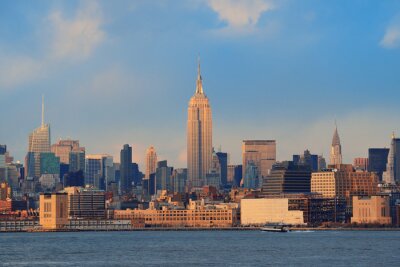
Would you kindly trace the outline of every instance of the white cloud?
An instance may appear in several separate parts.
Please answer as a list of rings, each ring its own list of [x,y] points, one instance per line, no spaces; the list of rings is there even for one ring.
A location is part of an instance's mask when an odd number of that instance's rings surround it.
[[[4,56],[0,64],[0,88],[6,89],[15,87],[20,85],[34,80],[42,76],[42,73],[44,66],[43,62],[34,59],[30,57],[19,56],[15,57],[8,57]]]
[[[400,15],[396,15],[393,20],[390,22],[385,31],[385,33],[379,44],[380,44],[380,46],[384,48],[391,49],[400,47]]]
[[[72,19],[65,19],[59,11],[53,12],[49,17],[54,29],[54,39],[52,45],[52,55],[57,59],[71,58],[78,59],[87,58],[93,51],[105,38],[105,33],[101,28],[103,22],[100,9],[96,2],[85,2],[87,5],[77,11],[75,17]]]
[[[46,72],[49,72],[56,68],[58,64],[62,61],[74,59],[77,60],[83,60],[88,58],[93,53],[94,49],[104,41],[106,34],[101,28],[103,22],[100,9],[96,2],[92,1],[85,1],[83,6],[77,9],[76,13],[73,19],[65,19],[60,11],[55,11],[49,15],[48,20],[50,23],[50,33],[51,39],[43,42],[42,51],[49,51],[49,54],[41,54],[35,58],[29,55],[21,55],[11,56],[1,55],[0,68],[0,90],[11,89],[21,85],[41,79]]]
[[[208,5],[217,13],[220,20],[226,22],[228,30],[235,31],[241,33],[251,32],[255,30],[257,24],[261,16],[264,12],[272,10],[274,6],[271,1],[261,0],[208,0]]]
[[[386,30],[385,34],[383,38],[380,42],[380,45],[385,48],[396,48],[400,46],[400,25],[390,25]]]

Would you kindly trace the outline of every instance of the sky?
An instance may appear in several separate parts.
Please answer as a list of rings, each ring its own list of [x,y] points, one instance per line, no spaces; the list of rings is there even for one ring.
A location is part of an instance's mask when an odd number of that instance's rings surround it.
[[[198,55],[200,56],[204,90],[210,100],[213,114],[213,143],[217,150],[228,152],[231,164],[239,164],[241,160],[241,142],[245,139],[273,139],[277,141],[277,160],[288,160],[307,149],[328,159],[336,119],[341,140],[344,162],[351,163],[354,157],[367,157],[368,147],[389,147],[391,132],[400,133],[400,1],[384,1],[340,0],[336,1],[258,0],[206,0],[66,1],[16,1],[0,1],[0,144],[5,144],[16,160],[23,160],[27,150],[29,133],[41,124],[41,95],[45,97],[45,121],[51,125],[52,143],[61,138],[79,139],[87,154],[106,153],[114,156],[114,161],[119,163],[119,151],[125,143],[133,145],[133,157],[142,169],[146,147],[154,145],[160,159],[167,159],[173,167],[186,167],[186,123],[188,102],[195,90]]]

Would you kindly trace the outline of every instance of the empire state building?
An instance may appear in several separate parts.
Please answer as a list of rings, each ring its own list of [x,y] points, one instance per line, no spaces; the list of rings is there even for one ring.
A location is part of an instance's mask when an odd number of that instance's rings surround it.
[[[208,99],[203,90],[201,73],[200,70],[200,62],[198,65],[198,73],[195,93],[191,98],[189,102],[188,109],[187,134],[187,162],[189,187],[200,187],[206,184],[206,175],[210,170],[212,159],[212,120],[211,107]]]

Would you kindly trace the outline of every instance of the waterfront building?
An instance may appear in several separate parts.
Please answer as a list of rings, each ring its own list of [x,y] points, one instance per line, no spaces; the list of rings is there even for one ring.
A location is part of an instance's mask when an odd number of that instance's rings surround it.
[[[187,208],[181,207],[174,207],[164,206],[160,209],[152,208],[145,210],[114,210],[114,219],[123,220],[131,219],[133,223],[138,222],[144,222],[145,226],[156,227],[202,227],[206,228],[221,227],[230,227],[235,226],[239,223],[238,218],[238,205],[234,203],[206,204],[202,201],[195,201],[189,200],[189,204]]]
[[[390,211],[389,196],[384,196],[378,195],[380,196],[353,196],[353,215],[351,219],[351,223],[366,224],[387,224],[385,225],[391,224],[392,220],[390,215]]]
[[[113,157],[109,155],[105,154],[90,154],[86,155],[85,166],[85,185],[94,187],[98,189],[104,189],[107,185],[115,180],[115,172],[113,164]]]
[[[353,162],[353,166],[355,169],[367,171],[368,169],[368,158],[364,158],[358,157],[359,158],[354,158]]]
[[[289,210],[289,198],[270,198],[248,199],[245,198],[240,200],[241,225],[263,225],[267,223],[280,223],[298,225],[305,225],[304,216],[304,212],[300,210]]]
[[[276,140],[244,140],[242,143],[242,161],[243,159],[242,177],[244,177],[247,169],[247,165],[251,162],[257,167],[257,176],[260,178],[266,177],[271,169],[273,164],[276,162]]]
[[[189,102],[188,109],[187,132],[187,157],[188,179],[189,187],[201,187],[205,184],[206,174],[210,170],[212,158],[212,115],[211,108],[208,97],[206,95],[203,90],[202,78],[200,70],[200,62],[198,65],[198,71],[195,94],[191,98]]]
[[[146,167],[145,178],[149,178],[151,174],[156,172],[157,164],[157,154],[155,148],[152,146],[150,146],[146,151]]]
[[[379,179],[376,173],[372,173],[364,171],[358,171],[354,170],[353,166],[349,164],[343,164],[339,165],[336,165],[336,169],[329,169],[319,172],[315,172],[311,174],[311,192],[320,193],[323,197],[330,198],[345,198],[349,207],[351,207],[352,197],[355,195],[364,195],[368,196],[376,194],[378,187]]]
[[[127,144],[126,143],[120,153],[120,180],[121,192],[123,193],[127,193],[131,191],[132,187],[133,178],[132,159],[132,147]]]
[[[377,173],[378,176],[380,181],[382,181],[383,172],[385,172],[389,153],[389,149],[387,148],[369,148],[368,153],[368,171]]]
[[[270,174],[265,177],[263,181],[262,188],[262,195],[272,194],[293,193],[309,193],[311,185],[311,176],[310,165],[296,165],[292,162],[275,163]]]
[[[172,191],[172,179],[173,167],[171,167],[167,166],[167,161],[166,160],[162,161],[158,161],[157,166],[155,178],[155,192],[162,190]]]
[[[68,222],[68,218],[67,207],[68,197],[66,193],[41,193],[39,201],[40,203],[40,211],[39,222],[41,226],[45,229],[62,229]]]
[[[26,172],[26,176],[35,177],[40,177],[41,173],[40,172],[40,153],[51,152],[50,147],[51,142],[50,137],[50,124],[45,124],[44,119],[44,101],[42,98],[42,122],[41,126],[37,128],[29,135],[28,144],[28,153],[25,160],[26,161],[25,166],[27,167]]]
[[[342,164],[342,152],[340,140],[337,128],[337,126],[336,125],[332,141],[331,149],[330,154],[330,165],[338,165]]]
[[[91,188],[72,187],[64,188],[64,192],[68,194],[68,214],[69,218],[98,219],[104,219],[106,215],[105,200],[105,193],[104,191]]]

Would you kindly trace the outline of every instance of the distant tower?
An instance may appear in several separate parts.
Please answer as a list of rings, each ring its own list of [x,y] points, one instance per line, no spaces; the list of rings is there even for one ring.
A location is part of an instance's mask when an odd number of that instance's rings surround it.
[[[335,165],[342,164],[342,153],[340,140],[337,128],[337,125],[335,125],[335,131],[333,136],[331,149],[330,156],[330,165]]]
[[[132,147],[127,144],[125,144],[120,152],[120,183],[121,191],[124,193],[130,192],[132,185],[133,178],[132,163]]]
[[[152,174],[156,173],[157,163],[157,156],[155,148],[152,146],[150,146],[146,151],[146,169],[145,178],[149,179],[150,178],[150,174]]]
[[[50,146],[51,142],[50,137],[50,124],[45,124],[44,119],[44,97],[42,96],[42,116],[41,126],[37,128],[29,135],[28,144],[28,152],[25,159],[26,173],[24,174],[28,177],[40,177],[40,153],[46,153],[50,152],[51,148]]]
[[[187,157],[188,177],[189,187],[200,187],[204,185],[206,180],[206,173],[210,170],[212,158],[212,116],[211,107],[209,103],[209,100],[204,93],[202,85],[202,79],[200,69],[200,60],[198,66],[198,73],[195,93],[189,101],[188,110],[187,133]]]
[[[395,148],[396,150],[395,143],[395,135],[393,132],[392,137],[392,139],[387,162],[386,170],[383,174],[383,182],[386,184],[395,184]]]

